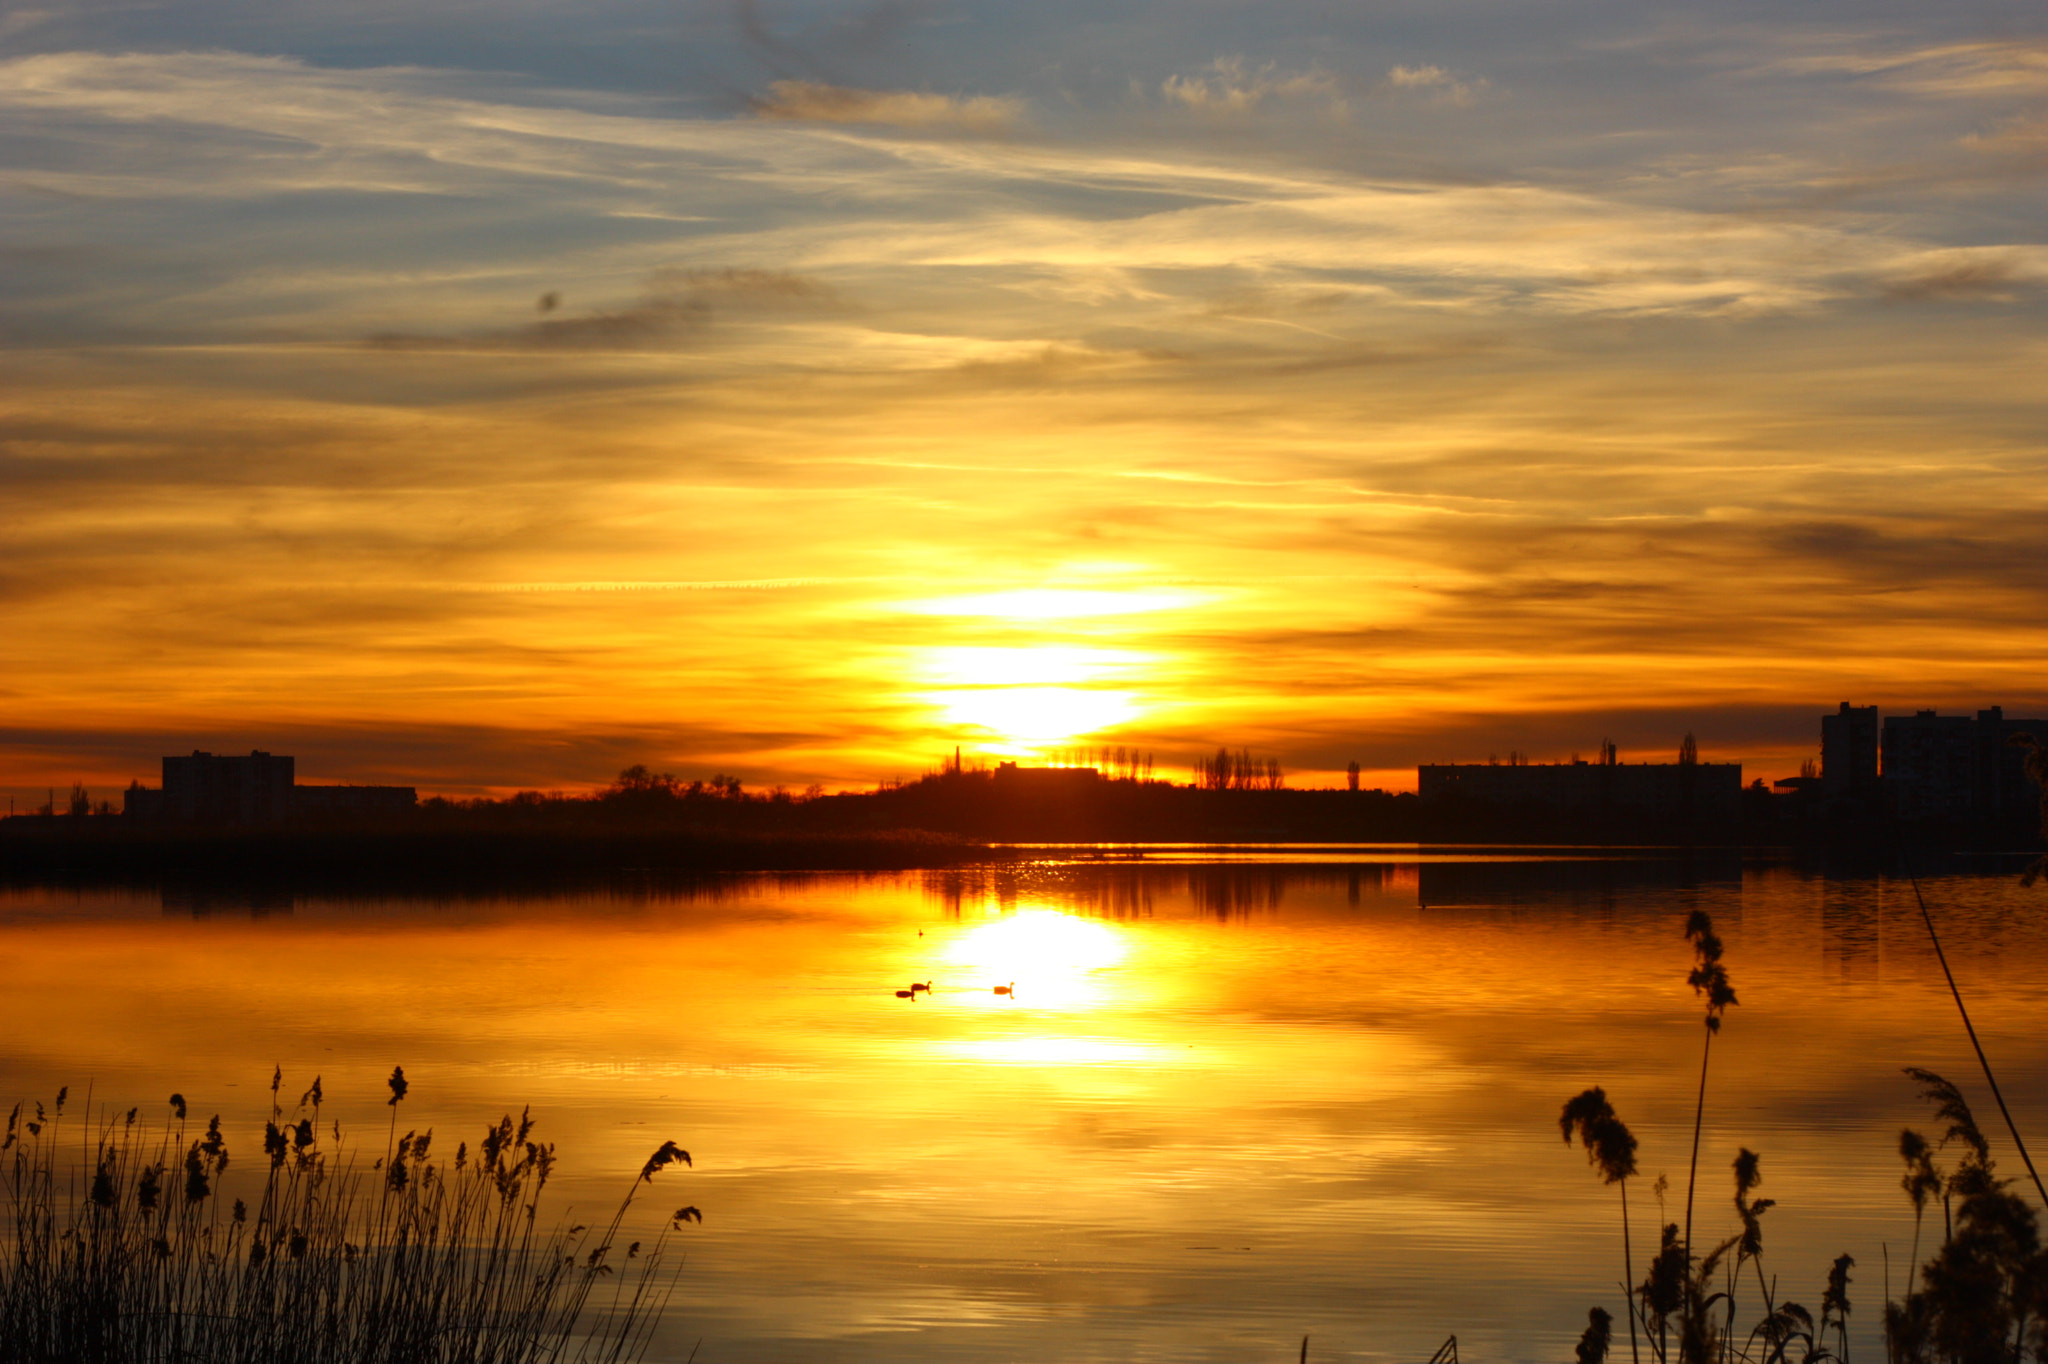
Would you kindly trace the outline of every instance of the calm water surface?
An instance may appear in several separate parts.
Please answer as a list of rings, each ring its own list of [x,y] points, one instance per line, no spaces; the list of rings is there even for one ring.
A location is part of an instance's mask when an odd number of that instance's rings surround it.
[[[1853,1253],[1856,1351],[1873,1358],[1886,1269],[1900,1281],[1913,1218],[1898,1188],[1897,1129],[1929,1124],[1899,1066],[1926,1065],[1966,1084],[2008,1173],[2018,1173],[1903,880],[1826,877],[1782,867],[1325,852],[1294,866],[1165,850],[1159,862],[876,877],[742,878],[697,891],[499,900],[341,901],[25,891],[0,893],[0,1095],[49,1098],[61,1084],[117,1109],[183,1092],[254,1154],[275,1063],[292,1095],[320,1074],[332,1114],[382,1148],[390,1066],[412,1079],[404,1122],[471,1139],[505,1108],[529,1104],[562,1152],[561,1197],[590,1210],[617,1197],[663,1138],[690,1148],[696,1169],[662,1179],[647,1213],[699,1205],[679,1295],[652,1357],[713,1363],[884,1360],[1292,1360],[1305,1333],[1315,1360],[1423,1360],[1453,1332],[1465,1360],[1567,1360],[1591,1304],[1619,1311],[1619,1205],[1555,1126],[1563,1099],[1601,1083],[1639,1136],[1644,1177],[1631,1190],[1638,1250],[1657,1235],[1651,1179],[1669,1174],[1668,1214],[1681,1214],[1702,1028],[1680,925],[1693,907],[1713,913],[1740,998],[1714,1048],[1697,1215],[1702,1243],[1733,1228],[1729,1163],[1744,1145],[1764,1154],[1767,1266],[1786,1295],[1815,1307],[1832,1257]],[[2048,895],[2000,874],[1922,881],[2023,1131],[2048,1134]],[[935,982],[929,998],[896,999],[913,980]]]

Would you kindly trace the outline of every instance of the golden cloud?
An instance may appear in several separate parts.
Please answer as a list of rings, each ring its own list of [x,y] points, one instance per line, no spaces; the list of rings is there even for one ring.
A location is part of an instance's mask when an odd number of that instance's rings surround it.
[[[1461,79],[1442,66],[1427,64],[1414,66],[1397,65],[1390,69],[1385,80],[1385,88],[1399,92],[1426,92],[1445,102],[1461,106],[1469,104],[1488,83],[1483,79]]]
[[[1171,75],[1161,84],[1162,95],[1191,109],[1207,112],[1248,113],[1272,98],[1296,98],[1313,95],[1335,95],[1336,83],[1329,74],[1321,71],[1283,72],[1271,61],[1249,70],[1241,57],[1216,59],[1209,67],[1191,75]]]
[[[1007,131],[1022,121],[1023,101],[1007,97],[985,96],[964,97],[907,91],[868,90],[800,80],[786,80],[773,83],[767,98],[755,101],[754,110],[762,118],[798,121],[853,124],[876,124],[919,129],[956,128],[981,133]]]

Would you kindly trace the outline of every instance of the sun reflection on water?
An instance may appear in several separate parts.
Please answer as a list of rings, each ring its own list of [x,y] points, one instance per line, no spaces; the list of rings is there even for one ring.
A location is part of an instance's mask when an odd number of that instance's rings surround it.
[[[1114,971],[1127,957],[1129,946],[1122,930],[1112,924],[1080,918],[1048,909],[1026,909],[970,927],[953,940],[945,951],[949,976],[988,983],[985,1002],[992,1006],[1068,1011],[1100,1007],[1110,996]],[[996,987],[1013,985],[1014,993],[1006,996],[993,993]]]

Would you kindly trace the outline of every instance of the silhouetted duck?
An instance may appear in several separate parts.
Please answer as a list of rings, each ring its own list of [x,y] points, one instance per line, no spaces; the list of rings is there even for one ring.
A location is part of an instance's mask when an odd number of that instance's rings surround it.
[[[932,982],[919,983],[913,982],[910,988],[912,995],[921,992],[930,993],[932,989]]]
[[[997,995],[1014,997],[1014,981],[1009,984],[997,986],[993,988],[993,993]]]
[[[916,996],[916,991],[899,989],[894,992],[896,998],[901,999],[914,999]]]

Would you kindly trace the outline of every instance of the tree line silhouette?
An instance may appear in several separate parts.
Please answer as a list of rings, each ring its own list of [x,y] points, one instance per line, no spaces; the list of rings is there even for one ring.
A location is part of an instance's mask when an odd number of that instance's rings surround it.
[[[1284,784],[1283,768],[1277,758],[1257,758],[1246,748],[1240,748],[1233,753],[1228,747],[1219,747],[1213,757],[1196,761],[1194,785],[1205,790],[1279,790]],[[1354,762],[1348,770],[1352,789],[1356,790],[1357,766]]]

